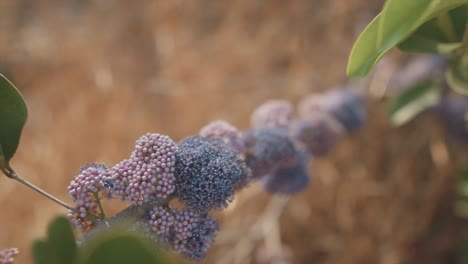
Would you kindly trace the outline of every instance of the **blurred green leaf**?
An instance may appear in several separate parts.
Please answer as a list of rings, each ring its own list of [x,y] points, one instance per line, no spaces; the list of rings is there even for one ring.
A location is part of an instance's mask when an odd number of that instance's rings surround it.
[[[445,75],[446,79],[447,82],[452,89],[456,92],[464,95],[468,95],[468,80],[456,65],[452,65],[452,66],[448,68]]]
[[[422,53],[439,54],[446,54],[451,52],[459,48],[463,45],[461,42],[447,43],[440,43],[435,40],[427,38],[417,35],[413,35],[401,43],[397,46],[403,51],[408,52]]]
[[[99,243],[95,245],[87,257],[84,263],[87,264],[104,264],[127,263],[152,264],[163,263],[169,263],[161,257],[161,252],[158,257],[158,251],[155,247],[139,237],[129,233],[119,234],[107,239],[100,239]]]
[[[465,32],[465,28],[468,21],[468,5],[464,5],[459,7],[458,7],[449,11],[448,13],[453,25],[457,40],[462,40]]]
[[[50,223],[47,234],[49,236],[44,240],[36,241],[33,245],[33,256],[37,264],[41,264],[45,263],[49,264],[76,263],[78,251],[76,244],[75,239],[71,225],[68,220],[68,219],[62,216],[55,219]]]
[[[411,120],[420,113],[429,107],[436,105],[439,102],[441,94],[441,89],[431,81],[424,81],[426,82],[419,83],[407,89],[401,93],[395,98],[390,106],[389,111],[390,120],[393,125],[398,126],[405,124]]]
[[[27,107],[20,93],[12,83],[2,75],[0,73],[0,146],[2,150],[0,153],[0,165],[4,168],[8,165],[9,161],[15,153],[18,146],[21,133],[24,125],[27,119]]]
[[[377,62],[387,51],[407,38],[421,26],[428,21],[440,14],[449,10],[468,3],[468,0],[447,0],[443,1],[437,0],[414,0],[410,1],[404,0],[387,0],[382,11],[366,28],[361,34],[353,47],[348,61],[347,72],[348,76],[365,76]]]

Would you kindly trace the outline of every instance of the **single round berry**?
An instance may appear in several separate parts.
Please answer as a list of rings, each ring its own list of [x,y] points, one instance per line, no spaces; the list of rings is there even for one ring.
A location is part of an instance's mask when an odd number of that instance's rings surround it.
[[[290,134],[293,139],[301,144],[308,152],[316,157],[323,156],[329,153],[330,151],[342,137],[344,133],[344,129],[343,128],[334,117],[322,112],[313,112],[309,114],[307,118],[303,118],[295,121],[291,124]]]
[[[221,120],[217,120],[209,123],[200,130],[199,135],[209,138],[218,138],[222,139],[225,143],[239,153],[243,153],[245,151],[245,147],[242,140],[239,130],[225,121]]]
[[[308,168],[308,156],[306,153],[302,153],[300,161],[296,164],[291,166],[284,166],[277,169],[272,173],[265,176],[261,178],[260,182],[263,187],[267,192],[280,194],[291,195],[299,192],[305,189],[310,182],[310,178]]]
[[[176,153],[176,192],[179,199],[197,212],[202,212],[214,209],[220,209],[225,208],[232,199],[235,189],[242,179],[243,169],[244,163],[234,151],[221,140],[217,139],[210,139],[200,136],[194,136],[185,139],[181,142]]]
[[[251,117],[251,123],[252,127],[263,128],[263,127],[278,128],[287,128],[292,120],[293,118],[293,105],[289,102],[285,100],[270,100],[256,108]]]
[[[8,248],[0,250],[0,264],[13,264],[14,260],[14,257],[19,254],[19,250],[16,248]]]
[[[186,210],[184,211],[175,213],[175,223],[171,232],[170,245],[175,252],[179,253],[192,260],[199,261],[203,259],[207,251],[213,242],[214,241],[215,233],[219,230],[219,226],[216,220],[212,218],[209,214],[197,214],[190,210]]]
[[[275,170],[279,166],[291,164],[295,162],[297,158],[297,150],[292,140],[286,131],[281,129],[267,128],[259,128],[246,131],[243,135],[243,137],[246,147],[246,162],[248,167],[252,170],[252,174],[254,178],[258,178]]]

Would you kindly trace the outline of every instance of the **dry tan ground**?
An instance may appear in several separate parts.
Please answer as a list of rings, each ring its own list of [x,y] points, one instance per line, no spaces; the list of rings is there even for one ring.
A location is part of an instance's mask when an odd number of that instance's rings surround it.
[[[20,175],[68,202],[66,185],[85,162],[101,161],[111,165],[128,156],[136,139],[145,132],[151,131],[169,135],[176,140],[196,133],[201,126],[214,119],[225,119],[243,129],[248,127],[250,111],[268,98],[283,98],[295,102],[308,93],[325,90],[346,81],[345,68],[348,53],[357,34],[379,9],[383,1],[349,0],[233,1],[105,1],[1,0],[0,5],[0,70],[15,82],[27,100],[30,114],[19,149],[12,165]],[[221,263],[227,254],[239,257],[238,263],[260,262],[272,249],[285,248],[281,257],[294,263],[457,263],[454,257],[463,222],[452,215],[452,204],[457,150],[447,149],[438,127],[431,118],[422,119],[402,129],[391,129],[386,122],[384,103],[371,98],[368,105],[372,115],[363,132],[348,138],[327,159],[317,160],[311,165],[314,181],[307,191],[291,199],[285,208],[279,226],[273,224],[267,233],[266,240],[246,241],[246,236],[271,199],[255,186],[241,193],[233,206],[219,216],[223,223],[219,241],[210,251],[206,263]],[[0,218],[0,248],[16,246],[22,251],[16,263],[30,263],[29,248],[32,240],[43,236],[48,222],[56,215],[66,211],[21,186],[0,177],[0,206],[4,208]],[[283,243],[279,246],[279,233]]]

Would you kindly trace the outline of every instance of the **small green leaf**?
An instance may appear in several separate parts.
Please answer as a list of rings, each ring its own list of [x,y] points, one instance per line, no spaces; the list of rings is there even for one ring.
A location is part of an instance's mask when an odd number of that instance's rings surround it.
[[[404,91],[395,98],[392,103],[389,109],[389,114],[391,123],[396,126],[399,126],[404,124],[411,120],[420,113],[429,107],[435,105],[439,102],[441,94],[441,89],[431,81],[427,81],[420,83],[413,86]]]
[[[70,223],[67,218],[63,217],[57,217],[51,224],[48,231],[49,240],[48,243],[49,245],[54,251],[61,263],[72,263],[75,258],[77,254],[77,247],[75,237]]]
[[[50,223],[47,232],[48,236],[46,239],[37,241],[33,244],[32,253],[37,264],[49,264],[76,263],[77,260],[78,250],[71,225],[67,219],[62,216],[55,219]]]
[[[460,42],[448,43],[440,43],[435,40],[423,37],[424,36],[416,35],[414,34],[404,41],[398,45],[401,50],[407,52],[421,53],[438,54],[446,54],[451,52],[461,47],[464,44]]]
[[[0,73],[0,145],[3,154],[0,158],[2,161],[0,164],[3,168],[8,165],[9,161],[15,153],[18,146],[21,133],[24,125],[27,119],[27,107],[20,93],[12,83],[2,75]]]
[[[32,255],[34,260],[36,264],[46,264],[53,263],[50,252],[49,253],[49,248],[46,241],[38,240],[33,243],[32,250]]]
[[[147,243],[143,239],[129,233],[125,234],[120,234],[106,240],[101,241],[87,257],[84,263],[87,264],[104,264],[127,263],[151,264],[164,263],[168,263],[167,261],[163,261],[161,257],[157,255],[158,250],[153,246]]]

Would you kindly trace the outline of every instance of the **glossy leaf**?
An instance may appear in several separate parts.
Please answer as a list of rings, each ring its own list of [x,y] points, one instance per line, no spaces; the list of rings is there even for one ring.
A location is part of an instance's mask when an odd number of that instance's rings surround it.
[[[391,123],[396,126],[402,125],[408,122],[425,110],[430,107],[435,105],[439,102],[441,94],[441,89],[431,81],[426,81],[415,85],[409,88],[398,95],[393,101],[390,107],[389,112]]]
[[[468,3],[468,0],[414,0],[410,1],[404,0],[387,0],[382,11],[366,28],[362,33],[356,42],[351,52],[347,68],[347,74],[350,76],[365,76],[386,52],[407,38],[426,22],[446,11]]]
[[[77,259],[78,251],[71,225],[66,217],[57,217],[49,226],[46,239],[37,241],[33,244],[33,256],[37,264],[46,264],[76,263]]]
[[[0,165],[4,168],[8,165],[9,161],[15,153],[18,146],[21,133],[24,125],[27,119],[27,107],[20,93],[12,83],[2,75],[0,73],[0,146],[2,150],[1,153],[4,154],[0,156]]]

